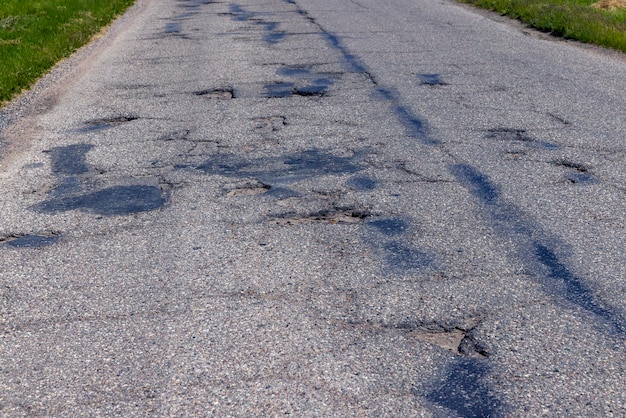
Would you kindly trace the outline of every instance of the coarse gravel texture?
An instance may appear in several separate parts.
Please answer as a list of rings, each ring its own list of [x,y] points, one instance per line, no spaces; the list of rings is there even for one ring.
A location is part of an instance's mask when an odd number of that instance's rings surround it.
[[[302,0],[227,1],[195,0],[139,0],[106,36],[45,78],[31,95],[5,109],[0,121],[0,410],[2,416],[462,416],[626,416],[625,222],[626,173],[624,148],[626,60],[614,53],[552,40],[448,1]]]

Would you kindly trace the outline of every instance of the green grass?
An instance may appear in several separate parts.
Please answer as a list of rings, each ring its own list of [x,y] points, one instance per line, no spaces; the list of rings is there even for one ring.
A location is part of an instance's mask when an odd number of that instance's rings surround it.
[[[31,85],[62,58],[67,57],[78,48],[86,43],[114,18],[132,4],[135,0],[0,0],[0,103],[7,101]]]
[[[590,5],[597,0],[460,0],[466,3],[494,11],[526,23],[530,26],[553,35],[598,45],[626,52],[626,11],[607,11],[595,9]]]

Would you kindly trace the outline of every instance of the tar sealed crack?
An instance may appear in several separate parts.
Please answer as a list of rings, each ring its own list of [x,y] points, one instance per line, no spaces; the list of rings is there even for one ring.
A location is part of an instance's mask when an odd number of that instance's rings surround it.
[[[591,167],[589,165],[581,163],[578,163],[566,160],[556,160],[558,161],[553,161],[553,164],[564,167],[568,168],[573,169],[581,173],[585,173],[589,171]]]
[[[425,394],[418,390],[414,390],[414,394],[424,396],[431,402],[456,413],[460,416],[470,418],[503,416],[504,405],[502,401],[493,395],[493,391],[489,385],[486,378],[490,371],[490,364],[484,359],[455,357],[446,367],[443,379],[432,382],[428,385],[428,389]]]

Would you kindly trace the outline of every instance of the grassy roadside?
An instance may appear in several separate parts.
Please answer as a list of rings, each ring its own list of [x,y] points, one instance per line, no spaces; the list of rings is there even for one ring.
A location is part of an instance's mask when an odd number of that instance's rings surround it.
[[[114,18],[132,4],[135,0],[0,0],[0,104],[9,100],[31,85],[56,63],[86,43]]]
[[[465,3],[492,10],[512,18],[520,20],[530,26],[557,36],[603,46],[626,52],[626,7],[626,0],[604,0],[594,5],[599,0],[459,0]]]

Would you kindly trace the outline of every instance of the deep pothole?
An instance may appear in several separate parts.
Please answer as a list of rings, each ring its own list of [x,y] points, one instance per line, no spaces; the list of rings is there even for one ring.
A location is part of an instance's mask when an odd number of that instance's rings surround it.
[[[419,340],[433,344],[453,353],[460,356],[478,358],[489,357],[491,353],[488,347],[478,339],[475,330],[478,324],[472,326],[468,328],[462,326],[458,326],[437,322],[419,322],[407,320],[391,326],[386,327],[404,330]]]
[[[332,224],[356,224],[363,223],[365,219],[372,216],[371,212],[366,209],[347,207],[335,207],[305,214],[301,214],[289,213],[273,217],[269,222],[278,225],[294,225],[315,223]]]

